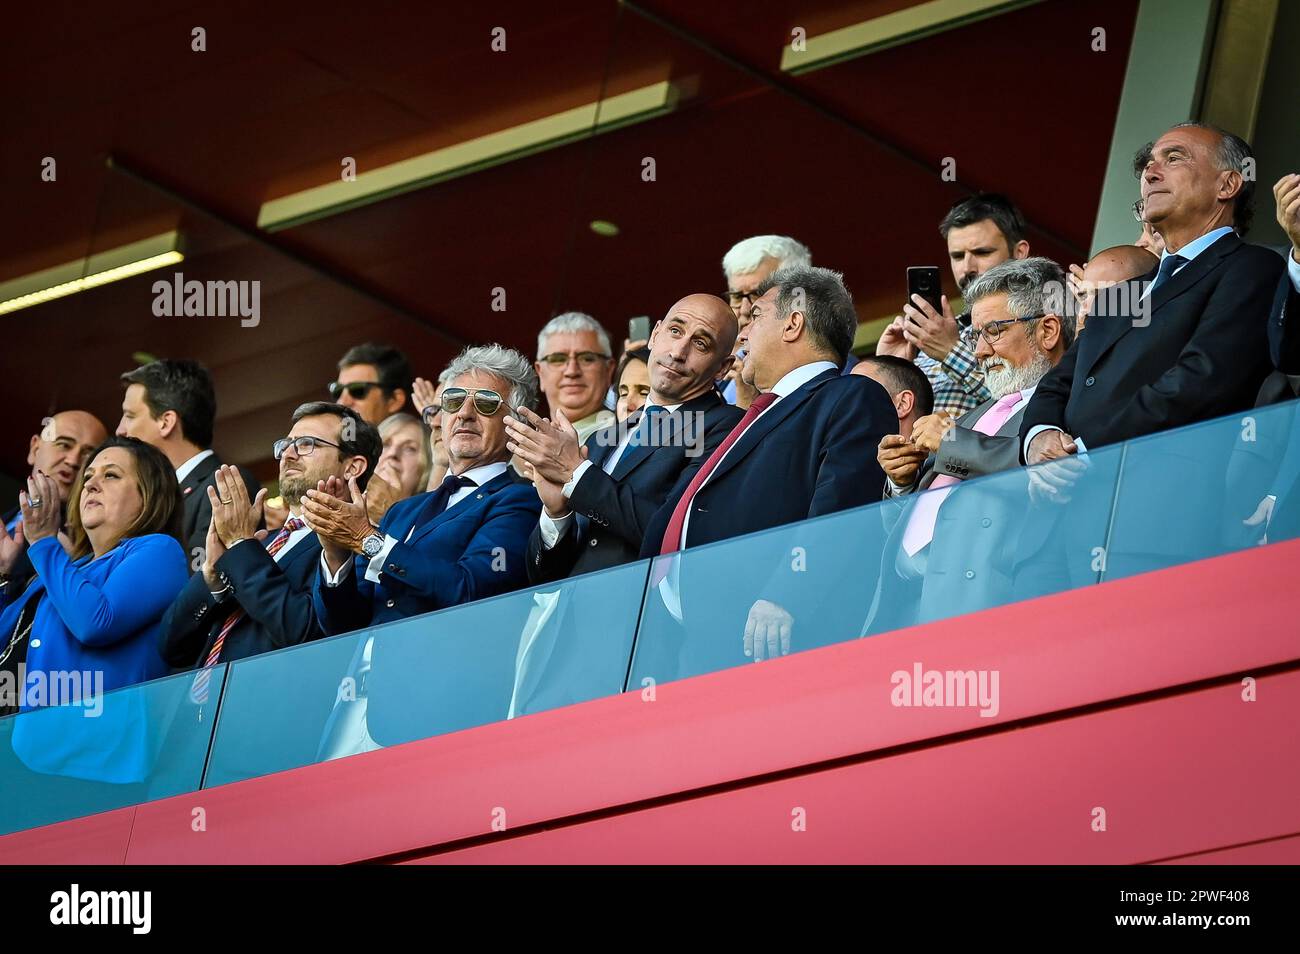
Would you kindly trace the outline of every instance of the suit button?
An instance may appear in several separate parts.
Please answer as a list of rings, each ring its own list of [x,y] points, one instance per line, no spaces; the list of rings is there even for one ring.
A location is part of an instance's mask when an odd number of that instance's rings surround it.
[[[592,548],[593,547],[597,546],[598,541],[595,538],[591,539],[589,544]]]
[[[389,599],[386,603],[387,608],[391,608],[395,607],[395,599]]]
[[[39,638],[35,638],[30,641],[30,648],[39,648],[41,644],[41,640]]]
[[[1084,383],[1086,387],[1091,387],[1095,382],[1095,377],[1090,375],[1086,378]]]
[[[972,570],[967,570],[965,573],[965,578],[969,580],[975,578],[975,572]]]
[[[991,520],[988,518],[983,518],[981,521],[981,527],[987,528],[991,526]]]

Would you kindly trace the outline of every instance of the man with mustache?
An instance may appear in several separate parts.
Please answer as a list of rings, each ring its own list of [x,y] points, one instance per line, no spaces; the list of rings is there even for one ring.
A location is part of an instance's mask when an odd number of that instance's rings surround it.
[[[988,270],[966,288],[977,339],[975,354],[992,397],[958,419],[943,410],[916,421],[909,440],[895,433],[881,440],[877,458],[887,477],[886,496],[907,498],[907,505],[882,508],[882,515],[893,525],[870,629],[878,631],[981,607],[994,599],[989,582],[1006,579],[1010,570],[996,571],[998,541],[1009,539],[1014,527],[1011,513],[979,500],[978,520],[969,520],[970,509],[949,505],[973,501],[971,493],[952,494],[963,480],[1019,467],[1019,428],[1026,408],[1040,380],[1060,361],[1074,339],[1074,319],[1062,305],[1063,269],[1046,257],[1007,261]]]

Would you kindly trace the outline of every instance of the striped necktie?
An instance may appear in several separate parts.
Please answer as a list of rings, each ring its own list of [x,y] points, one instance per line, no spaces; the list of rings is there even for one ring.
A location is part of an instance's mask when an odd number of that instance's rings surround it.
[[[211,670],[219,660],[227,635],[247,615],[241,606],[231,613],[224,623],[206,658],[202,668],[196,676],[191,691],[191,697],[193,701],[200,704],[207,701]],[[287,543],[292,533],[304,526],[304,522],[299,517],[291,517],[283,527],[267,548],[268,555],[274,558]]]

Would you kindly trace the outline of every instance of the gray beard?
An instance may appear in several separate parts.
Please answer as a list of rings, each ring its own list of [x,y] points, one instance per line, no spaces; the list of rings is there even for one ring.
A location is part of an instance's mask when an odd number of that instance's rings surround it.
[[[1035,386],[1053,367],[1044,351],[1037,350],[1033,358],[1023,366],[996,371],[987,370],[988,361],[985,362],[985,383],[992,396],[996,400],[1015,392]]]

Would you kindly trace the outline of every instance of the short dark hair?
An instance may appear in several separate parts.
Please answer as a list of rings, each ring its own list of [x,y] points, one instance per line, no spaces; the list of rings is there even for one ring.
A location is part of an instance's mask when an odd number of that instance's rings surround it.
[[[320,401],[302,403],[293,413],[291,423],[296,423],[306,416],[331,415],[341,418],[341,422],[351,421],[353,438],[347,438],[348,427],[343,422],[340,426],[339,456],[362,456],[367,462],[366,470],[357,478],[358,487],[364,490],[383,451],[383,442],[376,427],[363,419],[354,409],[335,403]]]
[[[990,219],[1005,238],[1009,252],[1025,237],[1026,223],[1023,215],[1009,199],[999,193],[979,193],[955,203],[938,226],[942,236],[946,240],[951,229],[969,226]]]
[[[144,400],[155,420],[169,410],[177,414],[181,424],[182,436],[204,450],[212,445],[216,406],[215,392],[210,374],[204,366],[195,361],[160,359],[141,366],[119,376],[124,385],[139,384],[144,390]]]
[[[1189,121],[1175,124],[1174,129],[1191,127],[1209,130],[1220,137],[1216,157],[1221,171],[1231,170],[1242,174],[1242,187],[1234,198],[1233,227],[1239,236],[1244,237],[1249,231],[1254,214],[1255,175],[1246,176],[1244,166],[1254,159],[1252,147],[1244,139],[1213,124]],[[1135,153],[1133,164],[1134,176],[1140,180],[1154,150],[1155,140],[1147,143]]]
[[[381,387],[390,396],[395,389],[400,388],[409,395],[411,391],[413,379],[408,359],[401,351],[389,345],[371,342],[366,342],[349,349],[338,363],[338,371],[356,365],[370,365],[375,367]]]
[[[87,459],[70,492],[67,509],[67,520],[73,560],[93,552],[82,522],[79,507],[87,467],[107,448],[121,447],[133,457],[136,473],[136,481],[142,502],[141,511],[124,533],[122,540],[156,533],[166,534],[181,542],[182,522],[184,503],[172,464],[160,450],[136,438],[111,435],[95,449]]]
[[[613,378],[613,383],[616,390],[619,381],[626,367],[634,360],[638,360],[644,363],[648,366],[650,362],[650,352],[648,347],[642,347],[625,352],[620,359]]]
[[[783,318],[799,309],[807,319],[806,327],[813,342],[820,350],[835,354],[838,363],[842,368],[851,349],[857,326],[857,318],[852,298],[843,282],[842,274],[823,267],[796,265],[779,268],[757,287],[754,294],[760,298],[773,288],[779,288],[776,304],[778,315]],[[796,298],[802,296],[802,306],[796,309]]]
[[[862,358],[862,362],[880,370],[885,381],[886,389],[892,398],[904,390],[913,392],[915,402],[915,409],[918,417],[932,414],[934,402],[933,388],[928,378],[920,368],[912,362],[893,355],[870,355]]]

